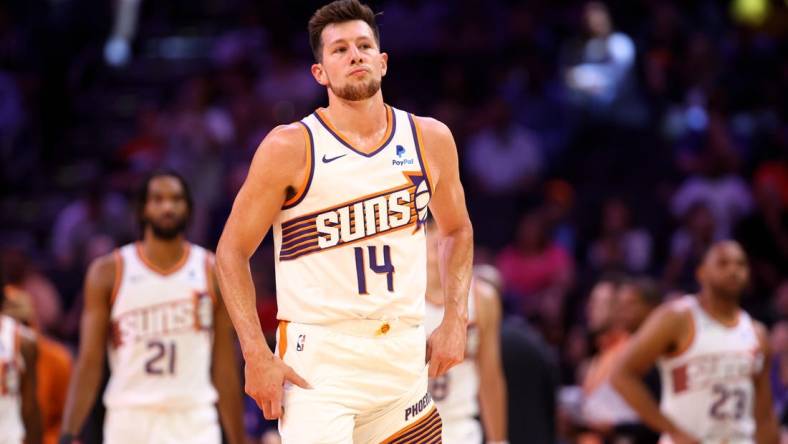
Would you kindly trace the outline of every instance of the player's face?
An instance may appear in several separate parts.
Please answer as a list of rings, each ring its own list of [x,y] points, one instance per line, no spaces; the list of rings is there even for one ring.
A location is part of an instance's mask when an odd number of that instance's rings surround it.
[[[596,333],[602,332],[608,329],[612,323],[613,305],[615,301],[615,288],[613,284],[609,282],[600,282],[593,287],[587,307],[587,315],[589,328],[591,332]]]
[[[145,222],[156,237],[166,239],[173,239],[184,231],[188,221],[189,211],[185,191],[178,179],[168,176],[161,176],[151,180],[148,186],[148,194],[143,215]]]
[[[356,20],[341,23],[331,24],[325,27],[322,32],[322,62],[312,65],[312,72],[319,84],[327,87],[337,96],[345,100],[358,101],[367,99],[375,95],[380,89],[381,81],[387,70],[387,54],[381,52],[375,39],[373,31],[365,21]]]
[[[652,308],[646,303],[640,295],[638,290],[635,286],[625,284],[619,290],[617,294],[617,306],[616,313],[621,320],[621,323],[630,331],[634,331],[641,325],[648,315]]]
[[[731,241],[714,246],[705,259],[699,271],[699,278],[701,285],[708,288],[715,294],[722,297],[738,300],[749,279],[749,268],[746,256],[739,244]]]

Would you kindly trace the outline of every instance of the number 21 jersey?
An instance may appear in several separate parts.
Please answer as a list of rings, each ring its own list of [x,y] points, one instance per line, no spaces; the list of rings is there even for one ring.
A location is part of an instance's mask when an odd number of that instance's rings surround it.
[[[116,278],[111,311],[111,330],[109,336],[108,352],[111,376],[103,398],[107,408],[126,407],[154,407],[177,408],[213,404],[218,398],[211,379],[211,365],[213,334],[213,290],[210,269],[213,258],[211,253],[197,245],[185,244],[182,260],[169,270],[161,270],[145,258],[140,243],[125,245],[115,252]]]
[[[413,115],[386,105],[387,132],[372,152],[360,152],[334,128],[323,111],[319,110],[300,121],[308,151],[308,175],[303,186],[287,201],[273,224],[276,260],[278,319],[311,324],[322,324],[355,319],[397,319],[419,325],[424,317],[424,296],[426,288],[426,244],[423,224],[431,194],[431,186],[419,129]]]

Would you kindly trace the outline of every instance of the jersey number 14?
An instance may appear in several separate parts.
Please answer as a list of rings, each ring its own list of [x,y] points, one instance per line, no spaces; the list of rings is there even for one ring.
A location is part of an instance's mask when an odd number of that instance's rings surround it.
[[[390,246],[384,245],[382,249],[383,257],[382,263],[378,263],[377,250],[376,246],[367,246],[367,253],[368,261],[365,262],[365,250],[361,247],[354,247],[357,276],[358,290],[360,294],[368,294],[367,288],[366,271],[367,267],[364,265],[368,262],[370,270],[377,274],[386,274],[387,288],[390,293],[394,291],[393,277],[395,270],[391,260],[391,253]]]

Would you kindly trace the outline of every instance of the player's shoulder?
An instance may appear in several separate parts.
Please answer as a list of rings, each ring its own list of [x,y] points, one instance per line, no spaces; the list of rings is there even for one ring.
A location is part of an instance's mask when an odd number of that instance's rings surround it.
[[[684,296],[684,297],[663,303],[654,311],[653,316],[656,320],[670,328],[684,328],[693,322],[692,312],[692,308],[695,304],[693,296]]]
[[[261,142],[256,151],[253,166],[261,161],[268,166],[269,173],[289,171],[299,168],[305,164],[307,160],[308,143],[311,143],[304,125],[298,122],[280,125],[271,130]]]
[[[109,288],[113,288],[117,275],[121,272],[123,265],[123,260],[119,249],[116,249],[111,252],[96,258],[89,264],[87,271],[86,280],[89,284]]]
[[[424,136],[437,137],[452,137],[451,131],[447,125],[441,121],[432,117],[424,116],[411,115],[415,123]]]
[[[767,327],[761,322],[753,318],[749,318],[752,325],[753,330],[754,330],[759,341],[763,345],[768,345],[769,339],[769,335]]]

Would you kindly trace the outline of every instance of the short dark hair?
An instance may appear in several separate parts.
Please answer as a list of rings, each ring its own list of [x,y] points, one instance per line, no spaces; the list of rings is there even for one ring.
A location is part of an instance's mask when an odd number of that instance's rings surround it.
[[[178,180],[184,192],[184,196],[186,200],[189,216],[193,214],[193,200],[189,185],[183,176],[174,170],[168,169],[160,169],[152,172],[147,175],[141,184],[136,194],[135,204],[136,216],[141,232],[144,232],[146,224],[144,217],[144,211],[148,198],[150,184],[154,179],[162,177],[171,177]]]
[[[369,6],[361,3],[357,0],[336,0],[316,10],[310,19],[308,25],[310,44],[315,60],[319,62],[322,60],[322,32],[325,27],[331,24],[340,23],[357,20],[365,21],[372,30],[378,47],[380,47],[380,36],[378,27],[375,18],[375,14]]]
[[[638,276],[627,280],[624,284],[635,289],[643,302],[652,307],[659,305],[662,301],[662,294],[659,286],[654,279],[646,276]]]

